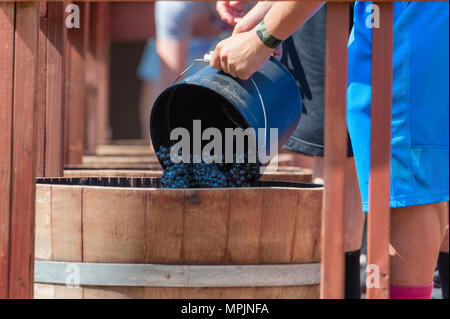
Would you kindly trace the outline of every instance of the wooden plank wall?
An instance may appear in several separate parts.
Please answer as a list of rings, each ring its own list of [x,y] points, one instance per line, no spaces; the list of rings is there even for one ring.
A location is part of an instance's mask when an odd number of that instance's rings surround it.
[[[0,93],[2,125],[0,161],[0,190],[2,197],[0,208],[0,219],[2,223],[0,234],[0,298],[31,298],[33,294],[34,230],[35,195],[36,153],[36,131],[35,120],[38,54],[39,10],[38,3],[0,3],[0,36],[2,43],[0,50],[1,71],[0,76]]]

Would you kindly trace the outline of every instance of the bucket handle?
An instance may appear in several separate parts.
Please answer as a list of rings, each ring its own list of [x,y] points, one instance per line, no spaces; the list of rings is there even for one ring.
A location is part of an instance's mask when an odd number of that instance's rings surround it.
[[[267,133],[267,120],[266,111],[263,99],[259,89],[254,80],[251,76],[250,79],[256,89],[257,92],[260,100],[263,112],[265,125],[264,132],[264,142],[263,147],[266,147]],[[179,75],[174,81],[172,85],[174,84],[189,70],[198,62],[204,62],[208,63],[211,59],[211,55],[209,54],[205,54],[203,58],[194,59],[192,64],[189,66],[181,73]]]
[[[179,74],[177,78],[173,81],[172,85],[176,83],[185,73],[189,70],[198,62],[204,62],[209,63],[211,59],[211,55],[209,54],[205,54],[203,58],[195,59],[194,59],[192,64],[185,69],[184,71]]]

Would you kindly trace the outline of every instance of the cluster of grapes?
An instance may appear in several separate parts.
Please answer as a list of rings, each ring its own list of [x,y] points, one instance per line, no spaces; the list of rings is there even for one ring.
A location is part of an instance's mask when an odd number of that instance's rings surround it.
[[[238,163],[235,155],[232,163],[224,163],[224,157],[220,163],[205,163],[202,158],[201,163],[193,163],[192,156],[189,163],[173,163],[170,157],[170,149],[162,146],[156,153],[158,157],[166,168],[161,179],[161,183],[164,188],[214,188],[237,187],[250,187],[260,178],[260,167],[259,163],[248,163],[248,154],[244,155],[244,163]]]

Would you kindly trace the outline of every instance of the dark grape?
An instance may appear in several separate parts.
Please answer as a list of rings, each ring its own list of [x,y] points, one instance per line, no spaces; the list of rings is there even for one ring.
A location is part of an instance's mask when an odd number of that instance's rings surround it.
[[[244,157],[245,163],[236,163],[236,155],[233,163],[224,163],[224,158],[222,155],[222,163],[206,163],[202,161],[201,163],[192,163],[192,155],[191,158],[191,163],[173,163],[170,157],[170,148],[161,146],[156,154],[165,167],[165,170],[161,178],[161,183],[164,188],[202,188],[251,187],[260,177],[259,169],[260,167],[259,163],[248,163],[248,157],[246,153]]]

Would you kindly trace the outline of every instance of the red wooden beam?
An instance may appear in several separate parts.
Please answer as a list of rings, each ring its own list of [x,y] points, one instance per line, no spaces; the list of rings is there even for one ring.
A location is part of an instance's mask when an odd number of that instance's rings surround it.
[[[367,249],[368,265],[375,265],[379,267],[380,273],[380,287],[367,288],[367,298],[389,298],[389,263],[390,221],[390,207],[389,203],[390,187],[391,128],[392,96],[392,82],[393,68],[392,63],[393,41],[393,4],[384,2],[376,3],[380,9],[380,28],[373,28],[372,55],[372,93],[371,116],[371,147],[369,193],[368,238],[368,245]]]
[[[0,299],[8,298],[9,292],[9,254],[10,232],[11,179],[12,169],[12,119],[13,91],[14,49],[15,3],[0,3],[0,98]]]
[[[97,16],[98,20],[97,29],[97,35],[98,33],[96,48],[96,62],[98,69],[99,80],[97,90],[98,94],[97,117],[96,145],[105,144],[109,138],[109,60],[109,50],[110,28],[110,3],[100,3],[98,6]]]
[[[87,42],[89,26],[89,3],[76,3],[80,8],[80,28],[73,28],[68,30],[68,37],[66,55],[66,104],[65,135],[66,141],[65,164],[81,164],[84,149],[85,129],[86,105],[86,80],[85,76],[86,68],[85,57],[86,59]]]
[[[91,3],[89,11],[89,38],[86,53],[86,90],[86,116],[85,123],[86,127],[85,144],[85,150],[92,154],[95,150],[97,138],[96,136],[97,132],[97,122],[96,118],[97,116],[98,94],[98,80],[99,82],[98,67],[96,61],[97,54],[98,32],[97,33],[99,20],[98,17],[98,3]]]
[[[9,298],[33,298],[34,259],[35,192],[36,145],[35,122],[35,114],[37,79],[39,18],[39,8],[36,2],[16,3],[16,10],[14,52],[14,76],[12,134],[12,158],[10,230]]]
[[[63,128],[64,118],[64,58],[65,35],[66,31],[64,13],[64,4],[61,2],[47,2],[47,58],[46,62],[47,66],[46,83],[46,106],[45,139],[45,176],[59,177],[63,175],[64,145],[64,132]]]
[[[36,97],[37,101],[36,110],[36,132],[37,150],[36,175],[39,177],[45,177],[45,141],[46,111],[46,93],[47,71],[47,28],[48,24],[47,13],[47,2],[40,2],[39,5],[40,16],[39,39],[38,52],[39,50],[38,58],[37,93]]]
[[[322,221],[321,298],[344,298],[344,272],[345,268],[344,251],[344,191],[345,165],[347,150],[346,105],[347,75],[347,44],[349,33],[349,3],[327,3],[327,12],[326,42],[325,115],[324,143],[325,147],[324,160],[324,180],[325,188]]]

